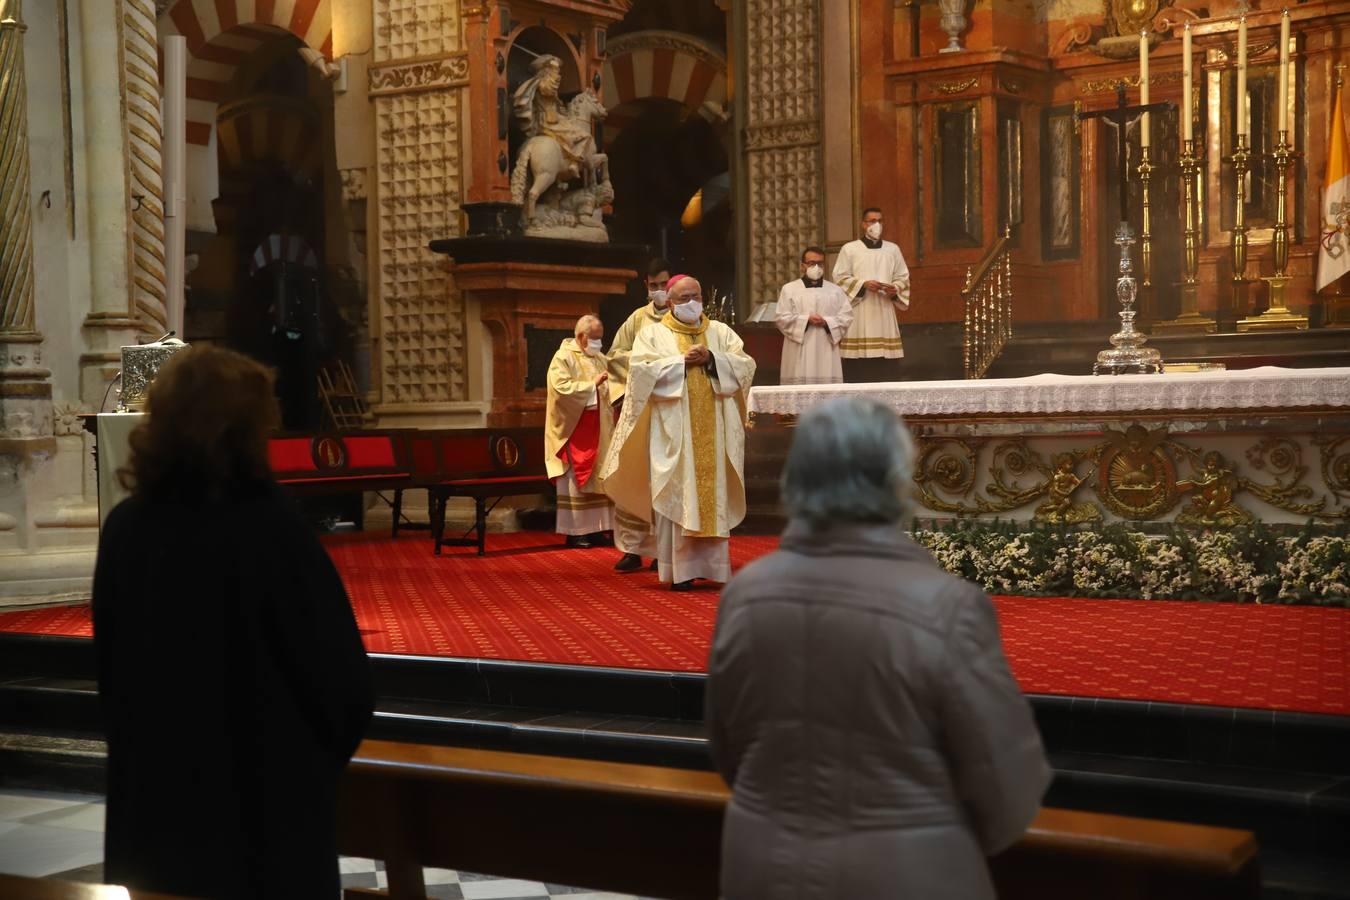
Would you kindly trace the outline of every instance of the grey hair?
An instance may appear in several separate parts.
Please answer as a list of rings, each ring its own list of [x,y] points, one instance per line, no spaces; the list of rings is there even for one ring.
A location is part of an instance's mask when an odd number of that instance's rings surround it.
[[[578,334],[588,333],[590,328],[591,323],[601,321],[598,316],[591,314],[582,315],[577,321],[573,333],[574,336]]]
[[[801,416],[781,480],[783,504],[790,518],[803,521],[815,530],[822,530],[837,522],[898,523],[912,514],[911,479],[915,448],[907,427],[893,410],[877,402],[853,397],[842,397],[823,402]]]

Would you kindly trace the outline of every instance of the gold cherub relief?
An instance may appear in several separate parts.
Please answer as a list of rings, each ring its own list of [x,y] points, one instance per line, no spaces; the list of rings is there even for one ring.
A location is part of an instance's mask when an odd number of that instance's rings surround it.
[[[1075,524],[1098,521],[1102,518],[1101,509],[1094,503],[1073,503],[1073,493],[1086,481],[1086,476],[1078,476],[1074,470],[1077,460],[1073,453],[1063,452],[1054,457],[1054,469],[1048,482],[1046,499],[1034,510],[1033,521],[1049,524]]]
[[[1175,517],[1178,524],[1232,526],[1254,522],[1254,516],[1234,501],[1234,496],[1241,486],[1239,480],[1223,456],[1217,450],[1204,453],[1202,462],[1190,479],[1179,481],[1177,485],[1178,492],[1190,494],[1186,507]]]

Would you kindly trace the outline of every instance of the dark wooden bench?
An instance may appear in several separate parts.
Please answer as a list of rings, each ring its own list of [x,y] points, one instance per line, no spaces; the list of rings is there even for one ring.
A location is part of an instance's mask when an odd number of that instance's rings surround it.
[[[44,879],[0,874],[0,898],[7,900],[184,900],[173,896],[134,890],[129,891],[124,887]]]
[[[339,847],[341,854],[384,860],[391,898],[425,898],[424,865],[679,900],[717,897],[722,818],[730,792],[716,773],[445,747],[366,741],[344,774],[339,804]],[[1046,808],[1019,843],[990,863],[1000,898],[1094,898],[1098,900],[1223,900],[1258,897],[1260,890],[1255,838],[1246,831]],[[361,889],[348,889],[349,899],[378,893]]]
[[[553,493],[553,485],[545,470],[543,431],[538,428],[417,430],[406,434],[407,454],[412,470],[411,487],[426,488],[435,553],[439,555],[443,546],[476,546],[479,557],[486,554],[487,514],[505,497]],[[462,537],[444,537],[446,504],[451,497],[473,498],[475,505],[474,526]],[[396,537],[401,518],[403,489],[395,489],[393,507]]]

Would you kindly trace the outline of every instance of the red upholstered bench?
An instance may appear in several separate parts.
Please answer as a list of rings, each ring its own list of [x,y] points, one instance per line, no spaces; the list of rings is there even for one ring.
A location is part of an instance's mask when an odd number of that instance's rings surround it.
[[[486,553],[487,514],[505,497],[552,493],[553,486],[545,470],[542,429],[534,428],[423,430],[409,434],[409,456],[412,465],[414,486],[427,489],[435,553],[439,555],[443,546],[473,546],[481,557]],[[475,505],[474,525],[463,537],[445,538],[445,511],[448,500],[453,497],[473,498]],[[402,506],[401,490],[395,492],[395,521],[397,529]]]

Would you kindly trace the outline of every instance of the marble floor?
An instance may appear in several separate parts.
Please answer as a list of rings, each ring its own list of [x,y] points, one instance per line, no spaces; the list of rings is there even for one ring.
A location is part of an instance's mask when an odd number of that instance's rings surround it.
[[[0,873],[98,883],[102,878],[104,799],[98,796],[23,790],[4,790],[0,792]],[[428,897],[460,900],[636,900],[626,895],[593,891],[586,889],[438,869],[425,869]],[[383,865],[370,860],[346,857],[339,859],[343,887],[386,887]]]

